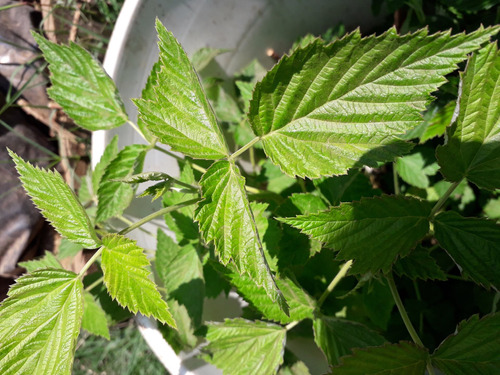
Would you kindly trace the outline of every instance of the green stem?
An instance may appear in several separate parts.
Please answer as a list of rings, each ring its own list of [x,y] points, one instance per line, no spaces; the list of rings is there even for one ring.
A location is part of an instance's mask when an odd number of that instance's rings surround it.
[[[445,193],[438,201],[432,209],[429,217],[433,217],[443,206],[446,201],[462,181],[461,179],[460,181],[456,182],[453,183],[448,189]]]
[[[249,152],[250,162],[252,166],[252,170],[253,174],[256,174],[256,167],[255,152],[254,148],[250,148]]]
[[[126,228],[117,233],[123,235],[129,232],[158,217],[170,212],[175,211],[181,208],[197,203],[201,199],[197,198],[193,199],[179,203],[180,204],[170,206],[162,209],[151,214],[138,221]]]
[[[285,328],[288,332],[289,331],[296,326],[299,322],[300,321],[295,321],[293,322],[292,322],[285,326]]]
[[[253,145],[259,141],[261,140],[259,139],[261,138],[257,137],[253,139],[248,143],[242,147],[234,153],[228,157],[229,162],[230,161],[234,160],[242,154],[247,150],[251,148]]]
[[[345,277],[353,262],[354,261],[350,260],[343,265],[342,266],[337,274],[320,297],[317,303],[317,308],[319,309],[322,305],[328,296],[334,289],[341,280]]]
[[[104,247],[102,245],[96,252],[87,262],[81,270],[78,275],[78,279],[79,277],[81,279],[84,275],[85,273],[90,267],[98,258],[101,254],[103,250]]]
[[[394,189],[395,195],[400,195],[400,189],[398,175],[396,168],[396,162],[393,162],[393,175]]]
[[[145,140],[149,143],[149,142],[146,138],[142,132],[135,123],[134,123],[129,119],[125,122],[127,123]]]
[[[86,292],[89,292],[94,288],[99,285],[103,282],[104,276],[102,276],[99,278],[87,287],[85,289]]]

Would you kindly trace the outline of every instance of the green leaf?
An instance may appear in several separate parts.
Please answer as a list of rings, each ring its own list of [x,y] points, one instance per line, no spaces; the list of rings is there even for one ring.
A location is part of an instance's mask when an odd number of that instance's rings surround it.
[[[167,303],[179,329],[178,333],[183,343],[194,347],[197,343],[197,339],[193,332],[200,326],[202,321],[203,303],[205,295],[205,289],[202,263],[195,248],[191,245],[180,246],[175,243],[172,238],[168,236],[158,228],[157,239],[157,247],[155,267],[157,272],[161,279],[166,290],[167,299]]]
[[[141,94],[141,98],[144,100],[149,100],[154,101],[156,98],[156,94],[154,88],[157,84],[158,76],[160,74],[162,63],[160,58],[156,61],[151,70],[144,88]],[[148,124],[144,122],[140,116],[138,116],[137,121],[137,125],[141,131],[147,141],[152,145],[156,139],[156,138],[148,128]]]
[[[428,140],[438,136],[442,136],[446,131],[446,128],[451,124],[456,105],[456,102],[450,102],[443,107],[439,108],[435,114],[431,118],[427,123],[425,130],[423,134],[420,139],[420,143],[424,143]]]
[[[418,245],[416,249],[412,251],[409,255],[397,261],[394,266],[394,271],[400,276],[405,276],[413,280],[421,279],[422,280],[446,280],[446,275],[443,270],[440,269],[435,259],[430,254],[429,250],[419,245]]]
[[[484,205],[483,210],[485,214],[489,219],[498,220],[500,219],[500,197],[498,198],[492,199],[490,200]]]
[[[454,212],[449,211],[441,213],[434,219],[435,236],[439,243],[444,248],[459,267],[462,273],[468,276],[477,283],[481,284],[488,288],[492,285],[498,290],[500,287],[500,274],[498,271],[500,268],[500,226],[493,221],[487,219],[471,218],[465,218]]]
[[[118,135],[115,135],[110,142],[106,147],[99,161],[96,165],[92,174],[92,183],[93,193],[96,194],[99,188],[101,180],[104,174],[106,169],[112,160],[115,159],[118,154]]]
[[[339,358],[345,355],[352,353],[351,349],[372,346],[378,346],[383,344],[387,341],[377,333],[358,323],[326,316],[321,316],[313,319],[314,337],[316,343],[326,356],[330,365],[335,365],[339,364]]]
[[[36,270],[47,268],[56,268],[62,269],[62,266],[52,252],[46,251],[43,257],[39,259],[23,262],[19,262],[18,265],[22,267],[26,268],[27,272],[30,273],[34,272]]]
[[[281,59],[256,87],[251,102],[249,117],[255,134],[261,138],[265,152],[286,174],[317,178],[324,175],[345,174],[348,169],[365,165],[376,167],[378,162],[392,160],[410,150],[412,145],[402,141],[399,136],[422,122],[420,113],[431,98],[429,94],[446,81],[444,76],[456,69],[456,64],[466,58],[466,54],[476,49],[500,29],[495,28],[481,29],[473,33],[450,36],[448,31],[427,36],[427,29],[420,30],[413,34],[398,36],[394,28],[379,36],[361,37],[358,30],[327,46],[319,40]]]
[[[61,260],[66,258],[69,257],[73,257],[81,251],[84,249],[81,245],[75,244],[68,240],[69,239],[62,238],[59,247],[59,251],[57,255],[57,259]]]
[[[8,297],[0,307],[0,367],[3,375],[29,375],[33,374],[56,375],[70,374],[83,311],[83,287],[81,282],[74,273],[65,270],[47,269],[35,271],[31,274],[20,277],[8,292]]]
[[[208,324],[208,331],[206,337],[209,343],[204,349],[213,354],[206,360],[223,370],[224,374],[238,375],[259,374],[276,374],[278,367],[282,362],[286,335],[286,329],[278,325],[257,321],[253,322],[241,319],[227,320],[223,323],[212,323]]]
[[[48,88],[48,93],[79,126],[89,130],[111,129],[124,124],[128,119],[122,100],[114,83],[101,66],[88,52],[76,44],[71,42],[69,46],[58,45],[47,40],[37,33],[32,34],[50,65],[52,87]]]
[[[168,180],[153,185],[145,189],[144,192],[139,195],[139,197],[152,196],[152,201],[153,201],[161,197],[168,191],[172,188],[173,184],[174,184],[172,180]]]
[[[467,375],[471,374],[480,375],[497,375],[500,368],[500,352],[498,349],[500,345],[500,314],[498,314],[488,315],[481,319],[476,315],[472,316],[469,320],[463,321],[458,325],[456,333],[444,340],[432,356],[432,363],[447,375]]]
[[[428,203],[417,199],[386,195],[381,197],[369,198],[363,198],[360,202],[345,203],[322,212],[306,215],[301,215],[294,218],[278,218],[278,219],[299,229],[304,233],[334,249],[339,251],[337,259],[344,260],[355,259],[351,272],[356,273],[376,272],[380,270],[387,273],[397,257],[407,255],[412,248],[426,235],[429,229],[428,217],[432,208]]]
[[[309,318],[313,319],[313,312],[315,308],[315,301],[298,285],[289,277],[282,275],[276,279],[276,283],[283,294],[289,305],[289,316],[285,315],[279,306],[269,298],[265,290],[255,284],[249,276],[245,275],[241,275],[230,269],[232,267],[225,268],[220,265],[214,264],[214,268],[222,274],[236,287],[239,294],[262,314],[266,319],[285,324]]]
[[[401,342],[398,344],[388,344],[378,347],[373,347],[365,349],[353,349],[353,355],[341,358],[341,365],[333,368],[332,375],[397,375],[401,374],[410,375],[423,375],[425,371],[428,354],[426,350],[406,342]]]
[[[386,279],[382,278],[377,279],[372,277],[368,279],[368,284],[362,277],[356,289],[362,286],[362,291],[361,300],[367,315],[372,322],[383,331],[387,331],[389,322],[391,321],[391,316],[395,303]]]
[[[153,316],[154,318],[175,328],[175,323],[168,309],[166,302],[162,300],[155,284],[149,278],[150,272],[147,268],[150,264],[143,251],[143,249],[136,245],[136,242],[118,234],[111,234],[103,237],[102,267],[104,275],[104,282],[112,298],[117,300],[119,304],[127,308],[134,313],[139,312],[146,316]]]
[[[139,110],[139,116],[150,132],[154,134],[162,142],[171,146],[172,150],[181,152],[194,158],[213,159],[219,159],[227,156],[228,152],[226,144],[213,112],[206,97],[198,77],[181,46],[170,32],[157,20],[156,25],[159,41],[161,68],[156,77],[156,84],[150,87],[154,92],[154,98],[143,98],[134,101]]]
[[[145,172],[143,173],[136,174],[119,179],[113,180],[119,182],[131,184],[135,184],[152,181],[162,181],[146,188],[138,197],[153,196],[153,201],[163,196],[167,191],[171,189],[175,182],[175,180],[169,175],[165,173],[159,172]]]
[[[81,324],[83,329],[84,329],[90,333],[96,335],[103,337],[109,340],[110,338],[106,315],[103,309],[98,305],[94,299],[93,295],[88,292],[84,292],[84,310]]]
[[[96,221],[102,222],[114,216],[119,215],[128,207],[134,195],[134,188],[127,184],[117,181],[140,171],[141,169],[148,146],[135,144],[124,147],[113,160],[109,163],[101,180],[98,191],[98,205]]]
[[[227,265],[231,260],[239,272],[248,274],[257,285],[263,287],[273,301],[286,313],[288,308],[286,302],[277,286],[266,260],[255,222],[244,187],[245,182],[237,166],[227,161],[218,161],[213,164],[203,176],[200,183],[204,200],[200,202],[195,215],[204,238],[207,242],[214,241],[216,250],[221,263]]]
[[[191,59],[192,66],[196,71],[200,71],[203,69],[219,55],[225,53],[230,52],[230,50],[226,49],[215,48],[207,47],[203,47],[196,51],[193,55]]]
[[[266,211],[269,205],[269,204],[252,201],[250,203],[250,207],[253,214],[257,230],[261,239],[265,256],[270,268],[274,272],[278,272],[278,267],[277,263],[278,259],[279,243],[282,237],[282,232],[278,225],[277,221],[271,217],[272,212]]]
[[[56,171],[52,172],[32,166],[30,163],[26,162],[12,151],[8,150],[9,154],[16,164],[16,168],[20,175],[20,179],[26,191],[43,215],[61,235],[76,243],[88,248],[97,248],[100,244],[91,222],[84,209],[75,194],[64,181],[60,174]]]
[[[496,44],[490,44],[485,48],[481,50],[470,59],[465,72],[462,76],[461,94],[459,100],[459,109],[457,121],[448,131],[446,145],[437,148],[437,155],[442,174],[448,180],[457,182],[465,178],[482,188],[491,189],[500,188],[500,89],[500,61]]]
[[[396,160],[396,169],[400,177],[409,184],[422,189],[429,187],[429,179],[428,177],[436,174],[439,168],[436,162],[429,162],[429,160],[425,158],[423,152],[417,152],[412,154],[401,157]]]

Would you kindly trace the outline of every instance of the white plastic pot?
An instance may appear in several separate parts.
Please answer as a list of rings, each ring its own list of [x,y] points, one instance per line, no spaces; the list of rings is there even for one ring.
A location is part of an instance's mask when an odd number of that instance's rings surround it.
[[[229,77],[256,57],[265,67],[271,67],[275,61],[265,53],[270,47],[280,55],[289,49],[295,40],[309,32],[319,34],[342,21],[348,30],[362,24],[362,30],[369,30],[376,23],[367,0],[148,0],[126,0],[112,35],[104,63],[104,68],[116,83],[132,121],[136,120],[137,110],[129,99],[140,97],[151,68],[158,57],[156,32],[154,27],[156,16],[175,35],[189,55],[202,47],[210,47],[231,49],[230,53],[223,54],[215,60]],[[178,357],[155,328],[154,322],[138,316],[139,328],[152,349],[171,374],[222,374],[219,370],[198,360],[190,359],[193,353],[182,353]],[[92,159],[94,164],[98,161],[106,145],[115,134],[119,134],[119,147],[144,142],[129,125],[125,125],[117,129],[95,132],[92,139]],[[313,374],[321,374],[328,370],[323,356],[311,341],[304,344],[297,342],[290,342],[286,345],[307,363]],[[153,150],[147,156],[144,171],[163,171],[175,176],[179,173],[175,160]],[[149,200],[135,200],[125,214],[132,220],[143,217],[160,208],[151,205]],[[142,247],[155,249],[155,240],[143,232],[136,230],[130,234]],[[217,306],[223,304],[226,318],[228,313],[227,301],[210,301],[211,306],[205,306],[206,317],[210,319],[222,319],[215,311]],[[149,230],[155,233],[157,225],[168,231],[161,219],[148,224]],[[237,316],[241,310],[234,294],[232,316]]]

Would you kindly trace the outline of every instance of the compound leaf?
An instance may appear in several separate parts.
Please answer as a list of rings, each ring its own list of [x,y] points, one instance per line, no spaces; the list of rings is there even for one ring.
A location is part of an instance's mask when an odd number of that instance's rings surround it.
[[[49,63],[52,85],[48,90],[50,97],[57,102],[70,117],[74,120],[77,125],[89,130],[111,129],[124,124],[128,119],[122,100],[114,83],[101,66],[88,52],[76,44],[71,42],[69,46],[58,45],[47,40],[37,33],[32,34],[43,53],[44,57]]]
[[[29,375],[33,374],[62,375],[71,373],[73,358],[83,312],[83,285],[74,273],[59,269],[44,269],[19,277],[8,293],[8,297],[0,307],[0,368],[3,375]]]
[[[19,266],[26,268],[27,272],[31,273],[36,270],[47,268],[58,268],[63,269],[57,258],[53,254],[53,253],[49,251],[45,251],[45,253],[42,258],[18,263]]]
[[[90,333],[96,335],[103,337],[109,340],[110,338],[106,315],[104,311],[94,299],[93,295],[88,292],[84,292],[84,310],[81,324],[83,329],[84,329]]]
[[[124,147],[113,160],[109,163],[101,180],[98,191],[98,204],[96,221],[101,222],[122,213],[124,209],[128,207],[134,195],[134,188],[128,184],[120,182],[119,180],[138,172],[142,169],[143,160],[148,146],[135,144]]]
[[[498,271],[500,268],[500,226],[491,220],[475,218],[466,218],[459,215],[458,213],[449,211],[441,213],[434,219],[435,236],[439,243],[448,253],[459,267],[464,274],[468,276],[477,283],[481,284],[488,288],[492,285],[499,290],[500,286],[500,274]]]
[[[286,313],[288,308],[282,294],[277,286],[266,260],[255,222],[244,187],[245,183],[237,166],[227,161],[218,161],[213,164],[203,176],[200,182],[203,198],[196,211],[195,218],[199,223],[200,230],[207,242],[214,240],[216,250],[219,256],[220,262],[225,265],[232,261],[238,272],[248,274],[257,285],[263,287],[273,301],[278,303],[281,309]]]
[[[25,161],[13,152],[9,150],[10,155],[16,164],[16,168],[20,175],[20,179],[26,191],[43,215],[61,235],[76,243],[88,248],[95,248],[99,247],[100,243],[93,226],[83,207],[75,194],[65,182],[59,173],[55,171],[53,172],[38,168]]]
[[[314,331],[314,338],[316,343],[326,356],[330,365],[338,365],[340,357],[352,353],[351,349],[372,346],[378,346],[383,344],[387,341],[377,333],[369,329],[363,325],[355,322],[325,316],[321,316],[314,319],[313,323]]]
[[[317,178],[324,175],[345,174],[349,168],[367,165],[375,167],[379,161],[388,161],[408,151],[412,146],[398,138],[404,133],[422,122],[420,113],[431,98],[429,94],[446,81],[444,76],[456,69],[456,64],[465,59],[468,53],[476,49],[498,31],[498,27],[477,30],[469,35],[461,34],[451,36],[448,31],[429,35],[426,28],[400,37],[394,28],[379,36],[361,37],[358,30],[328,45],[318,40],[280,60],[256,87],[251,101],[249,117],[254,133],[260,137],[266,154],[287,174]]]
[[[111,234],[103,237],[102,267],[104,275],[104,282],[111,297],[116,300],[121,305],[127,308],[134,313],[139,312],[146,316],[152,316],[161,322],[169,325],[175,328],[175,323],[168,309],[166,302],[162,300],[161,296],[154,283],[149,277],[151,272],[145,267],[151,265],[143,252],[143,249],[136,245],[136,242],[118,234]]]
[[[498,349],[500,345],[500,314],[484,316],[481,320],[476,314],[467,320],[460,323],[457,328],[457,333],[444,340],[436,351],[432,356],[432,363],[447,375],[466,375],[470,374],[485,375],[497,375],[500,368],[500,352]]]
[[[397,375],[401,374],[410,375],[422,375],[425,371],[428,354],[426,350],[406,342],[401,342],[398,344],[388,344],[378,347],[372,347],[365,349],[353,349],[353,355],[342,357],[340,365],[333,368],[332,375]]]
[[[328,210],[307,215],[300,215],[293,218],[279,218],[277,219],[291,225],[312,238],[318,240],[339,251],[337,258],[343,260],[355,259],[351,272],[356,273],[376,272],[380,270],[387,272],[397,257],[406,255],[427,233],[429,229],[428,217],[432,208],[428,203],[414,198],[407,198],[386,195],[381,197],[365,198],[358,202],[344,203],[336,207],[332,207]]]
[[[459,101],[459,111],[457,121],[448,131],[447,144],[437,149],[437,155],[441,170],[446,179],[457,182],[465,178],[482,188],[493,189],[500,188],[500,60],[496,44],[491,44],[472,56],[462,77],[462,86]]]
[[[209,342],[205,349],[212,354],[206,358],[209,362],[222,369],[225,374],[237,375],[258,374],[275,374],[283,360],[283,356],[286,334],[286,329],[278,325],[257,321],[252,322],[242,319],[227,320],[223,323],[209,323],[206,337]]]
[[[178,151],[195,158],[212,159],[219,159],[227,156],[228,152],[226,144],[212,109],[207,99],[197,75],[183,49],[171,33],[157,20],[156,26],[159,38],[160,60],[161,69],[156,75],[156,84],[149,86],[154,94],[147,93],[145,98],[134,100],[139,110],[139,118],[146,126],[148,130],[162,142],[171,146],[173,150]]]

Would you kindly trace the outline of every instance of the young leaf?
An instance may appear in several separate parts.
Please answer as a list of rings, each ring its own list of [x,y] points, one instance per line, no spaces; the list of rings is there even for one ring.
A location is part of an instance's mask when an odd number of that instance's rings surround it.
[[[477,283],[481,284],[488,288],[492,285],[497,289],[500,289],[500,273],[498,272],[500,268],[500,226],[493,221],[487,219],[471,218],[465,218],[454,212],[449,211],[441,213],[434,219],[434,226],[436,238],[440,244],[448,253],[459,267],[464,274],[468,276]]]
[[[432,356],[432,363],[447,375],[466,375],[470,374],[485,375],[492,375],[497,374],[500,367],[500,352],[498,349],[500,345],[500,314],[496,314],[484,316],[481,320],[476,314],[467,320],[460,323],[457,328],[457,333],[444,340],[436,351]]]
[[[259,310],[266,319],[285,324],[309,318],[313,319],[313,312],[315,308],[315,302],[304,290],[288,277],[282,276],[275,280],[284,297],[289,305],[289,316],[285,315],[279,306],[269,298],[265,290],[256,285],[247,275],[241,275],[231,269],[222,267],[223,266],[213,263],[214,268],[223,275],[236,287],[238,292],[241,296],[258,310]]]
[[[69,46],[58,45],[47,40],[37,33],[32,34],[43,53],[44,57],[49,63],[52,85],[48,90],[50,97],[57,102],[70,117],[74,120],[77,125],[89,130],[109,129],[117,127],[125,123],[128,119],[122,100],[114,83],[97,61],[86,51],[76,44],[71,42]]]
[[[500,88],[500,60],[496,44],[490,44],[485,48],[473,55],[468,64],[465,72],[462,76],[461,94],[459,100],[459,114],[456,122],[448,131],[447,144],[437,149],[437,155],[441,170],[446,179],[457,182],[465,178],[482,188],[491,189],[500,188]]]
[[[265,152],[286,174],[317,178],[324,175],[345,174],[348,169],[365,165],[377,166],[377,162],[391,160],[411,149],[411,145],[401,140],[399,136],[420,123],[421,119],[420,113],[430,99],[430,94],[446,81],[444,76],[456,69],[456,64],[466,58],[466,54],[476,49],[500,30],[496,27],[485,29],[481,28],[474,33],[450,36],[449,32],[427,35],[427,28],[412,34],[398,36],[394,28],[380,36],[361,37],[358,30],[331,44],[326,45],[319,40],[281,59],[256,87],[251,102],[249,117],[255,134],[261,138]]]
[[[154,93],[154,98],[148,93],[149,99],[143,98],[134,101],[138,108],[140,118],[151,132],[162,142],[171,146],[173,151],[178,151],[195,158],[218,159],[226,157],[228,153],[226,144],[212,109],[206,97],[198,77],[181,46],[170,32],[157,19],[156,26],[159,38],[160,60],[161,68],[156,77],[156,84],[149,87]]]
[[[64,270],[44,269],[19,277],[8,293],[8,297],[0,307],[0,368],[3,375],[35,374],[62,375],[71,373],[73,358],[83,312],[83,286],[76,274]]]
[[[316,343],[326,356],[330,365],[338,365],[340,357],[352,353],[351,349],[372,346],[378,346],[383,344],[387,341],[377,333],[358,323],[325,316],[321,316],[313,319],[314,337]]]
[[[439,267],[435,259],[430,255],[429,250],[419,245],[416,249],[412,251],[409,255],[397,261],[394,266],[394,271],[400,276],[405,276],[413,280],[419,279],[426,280],[430,279],[433,280],[446,280],[446,274]]]
[[[98,191],[98,205],[96,222],[102,222],[114,216],[121,214],[125,208],[127,208],[134,195],[134,189],[128,184],[116,181],[138,172],[142,169],[142,165],[148,145],[128,145],[109,163],[101,180]]]
[[[61,235],[76,243],[88,248],[96,248],[100,246],[100,242],[95,232],[90,220],[75,194],[64,181],[60,174],[35,167],[21,158],[13,152],[9,150],[10,155],[16,164],[16,168],[20,175],[20,179],[26,191],[43,215]]]
[[[372,198],[365,198],[358,202],[345,203],[322,212],[306,215],[301,215],[294,218],[278,218],[278,219],[299,229],[304,233],[334,249],[339,251],[337,258],[343,260],[355,259],[352,269],[352,273],[361,273],[382,271],[387,272],[397,257],[406,255],[427,233],[429,229],[428,217],[432,208],[428,203],[414,198],[405,198],[397,196],[384,196]]]
[[[223,323],[209,323],[206,337],[209,343],[205,348],[212,355],[206,358],[209,362],[223,370],[224,374],[238,375],[259,374],[275,374],[283,360],[283,356],[286,334],[286,329],[278,325],[257,321],[253,322],[241,319],[227,320]]]
[[[96,194],[100,185],[101,180],[104,174],[106,169],[112,160],[115,159],[118,154],[118,135],[115,135],[110,142],[106,147],[99,161],[96,165],[94,170],[92,173],[92,183],[93,193]]]
[[[216,250],[219,256],[220,262],[226,266],[231,260],[239,272],[248,274],[257,285],[263,287],[273,301],[277,302],[278,306],[286,313],[288,308],[286,302],[277,286],[266,260],[255,222],[244,187],[245,183],[237,166],[227,161],[218,161],[213,164],[203,176],[200,182],[203,198],[196,211],[195,218],[199,223],[200,230],[207,242],[214,240]]]
[[[139,197],[152,196],[152,201],[153,201],[161,197],[168,191],[171,189],[174,183],[172,180],[166,180],[153,185],[145,189],[143,193],[140,194]]]
[[[191,245],[186,245],[182,247],[176,244],[171,237],[167,236],[164,232],[158,229],[157,236],[157,247],[155,267],[157,272],[161,279],[166,290],[167,303],[179,329],[178,333],[183,343],[190,345],[192,347],[196,346],[197,340],[194,334],[194,330],[200,326],[202,321],[203,303],[205,295],[205,289],[202,263],[195,248]]]
[[[106,315],[102,308],[98,305],[94,299],[93,295],[88,292],[84,292],[84,309],[81,326],[82,324],[82,329],[84,329],[90,333],[96,335],[103,337],[109,340],[110,338],[109,331],[107,323]]]
[[[219,55],[224,53],[231,52],[227,49],[223,49],[204,47],[196,51],[193,55],[191,59],[191,64],[192,62],[193,67],[196,71],[200,71],[206,67],[209,63]]]
[[[52,252],[46,251],[43,257],[39,259],[23,262],[19,262],[18,265],[22,267],[26,268],[27,272],[30,273],[34,272],[36,270],[48,268],[56,268],[62,269],[62,266]]]
[[[398,344],[388,344],[378,347],[372,347],[365,349],[354,349],[352,355],[341,358],[341,364],[333,368],[332,374],[337,375],[385,375],[394,374],[417,375],[423,375],[425,371],[428,354],[426,350],[406,342],[401,342]]]
[[[167,305],[156,288],[156,285],[149,278],[150,272],[146,267],[151,265],[142,250],[135,242],[123,236],[115,234],[111,234],[103,237],[102,267],[104,275],[104,282],[112,298],[117,300],[119,304],[127,308],[134,313],[139,312],[146,316],[153,316],[154,318],[175,328],[175,323],[168,309]]]

